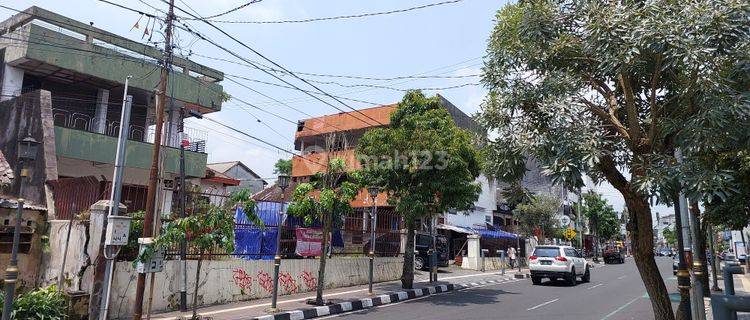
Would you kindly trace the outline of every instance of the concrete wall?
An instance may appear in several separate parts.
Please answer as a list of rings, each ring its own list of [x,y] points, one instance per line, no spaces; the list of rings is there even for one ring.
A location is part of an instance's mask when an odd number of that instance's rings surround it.
[[[82,221],[74,220],[70,226],[71,233],[66,263],[63,273],[66,280],[63,285],[65,290],[74,291],[84,290],[84,287],[82,279],[90,264],[89,250],[88,221]],[[69,220],[48,220],[49,230],[50,250],[42,256],[43,271],[40,275],[40,283],[44,285],[55,283],[60,275],[60,269],[62,265],[63,257],[69,224]],[[89,282],[86,287],[90,286]]]
[[[49,91],[40,90],[28,93],[16,98],[0,103],[0,148],[11,167],[16,168],[18,153],[18,141],[29,135],[40,143],[37,152],[36,159],[30,169],[30,175],[25,183],[25,188],[22,197],[26,199],[28,204],[33,204],[43,206],[47,206],[45,185],[46,181],[57,179],[57,168],[55,142],[51,105],[51,96]],[[14,179],[9,187],[2,190],[5,195],[18,198],[20,179]]]
[[[28,252],[19,251],[18,258],[19,280],[18,287],[32,288],[36,286],[41,272],[41,260],[43,251],[41,237],[43,235],[45,226],[44,219],[44,212],[33,210],[25,209],[22,214],[22,232],[27,231],[29,226],[32,232],[31,243]],[[8,239],[12,241],[13,232],[16,219],[15,218],[17,211],[15,208],[0,208],[0,223],[8,219],[9,224],[0,228],[6,232]],[[0,279],[5,279],[5,270],[10,261],[12,244],[3,245],[3,249],[0,255]],[[26,225],[31,221],[31,226]],[[21,241],[25,240],[22,237]]]
[[[273,269],[273,261],[249,261],[237,259],[216,261],[204,261],[201,268],[198,295],[199,305],[209,305],[269,297],[272,289]],[[319,260],[315,259],[291,259],[282,261],[281,265],[279,290],[281,294],[300,293],[316,290]],[[110,318],[126,318],[131,315],[135,292],[136,275],[131,262],[117,262],[110,307]],[[326,288],[342,287],[367,283],[368,258],[342,258],[329,259],[326,268]],[[156,280],[152,310],[156,312],[177,309],[179,301],[179,261],[170,260],[165,263],[164,271],[156,274]],[[374,278],[376,282],[396,280],[401,276],[403,258],[375,258]],[[188,300],[192,301],[197,261],[188,261]]]

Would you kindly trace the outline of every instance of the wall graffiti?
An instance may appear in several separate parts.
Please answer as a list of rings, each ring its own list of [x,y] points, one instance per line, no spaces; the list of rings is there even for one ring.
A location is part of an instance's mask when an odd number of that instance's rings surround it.
[[[266,292],[271,293],[273,290],[273,278],[266,272],[262,270],[258,271],[257,279],[259,284]]]
[[[240,289],[243,294],[249,294],[255,282],[267,293],[272,293],[273,289],[273,276],[263,270],[259,270],[256,277],[251,276],[243,268],[235,268],[231,270],[233,274],[232,279],[235,285]],[[313,291],[317,289],[317,279],[312,272],[307,271],[303,271],[296,277],[287,272],[279,272],[279,281],[280,291],[288,294],[299,293],[302,288],[296,279],[300,279],[305,288],[309,291]]]
[[[279,275],[279,284],[284,287],[285,291],[290,294],[297,293],[298,289],[299,289],[297,284],[294,278],[288,273],[280,272]]]
[[[299,277],[300,277],[307,288],[311,291],[317,290],[317,279],[312,273],[307,271],[303,271]]]
[[[244,269],[238,268],[233,269],[233,278],[234,282],[243,292],[251,288],[253,283],[253,277],[246,273]]]

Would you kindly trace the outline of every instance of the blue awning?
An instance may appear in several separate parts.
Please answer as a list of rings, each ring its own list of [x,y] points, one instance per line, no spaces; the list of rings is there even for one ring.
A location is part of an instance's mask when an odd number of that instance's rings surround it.
[[[478,229],[472,229],[475,231],[480,234],[481,239],[482,238],[501,239],[517,239],[518,235],[516,234],[500,230]]]

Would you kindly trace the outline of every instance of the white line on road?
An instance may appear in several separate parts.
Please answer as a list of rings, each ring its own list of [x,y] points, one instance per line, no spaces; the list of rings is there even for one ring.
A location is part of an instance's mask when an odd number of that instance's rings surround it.
[[[555,302],[559,300],[559,298],[557,299],[551,300],[538,305],[527,309],[527,311],[530,311],[541,307]]]
[[[626,275],[622,275],[624,276],[621,276],[617,278],[618,280],[622,279],[626,277]]]
[[[595,288],[603,285],[603,283],[601,283],[596,285],[595,285],[591,287],[587,288],[587,290],[593,289]]]
[[[600,320],[605,320],[619,312],[626,308],[628,306],[636,301],[643,297],[637,297],[632,300],[618,308],[613,311],[605,316]]]

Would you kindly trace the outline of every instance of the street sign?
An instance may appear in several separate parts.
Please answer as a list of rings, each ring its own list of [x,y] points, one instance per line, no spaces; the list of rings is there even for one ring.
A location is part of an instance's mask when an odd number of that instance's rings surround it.
[[[561,224],[563,226],[569,226],[571,222],[571,218],[567,216],[564,215],[559,218],[560,225]]]

